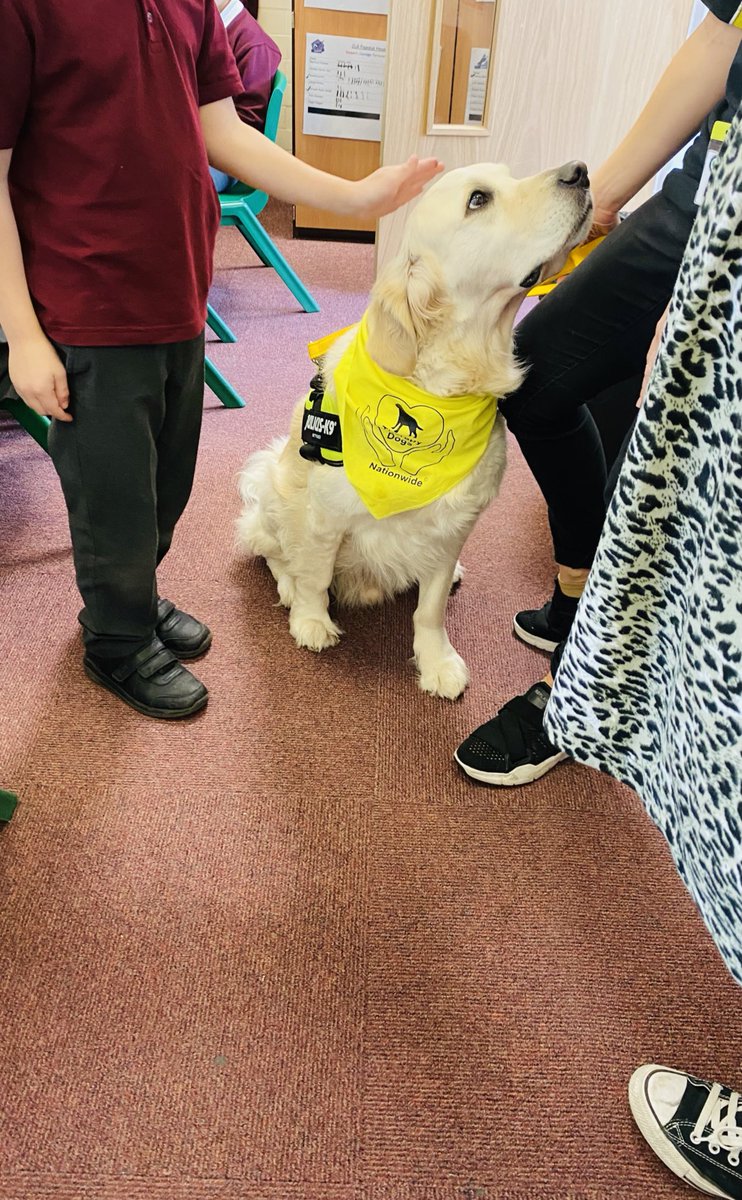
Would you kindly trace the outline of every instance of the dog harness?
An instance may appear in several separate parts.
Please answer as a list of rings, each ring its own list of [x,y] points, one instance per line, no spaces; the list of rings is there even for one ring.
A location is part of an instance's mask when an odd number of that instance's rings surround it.
[[[302,422],[302,442],[299,451],[306,460],[340,468],[343,464],[342,445],[342,434],[338,412],[332,410],[331,401],[326,395],[322,376],[319,372],[311,381],[309,393],[305,401],[305,407]]]
[[[301,455],[307,460],[345,468],[346,475],[371,514],[378,519],[426,506],[447,493],[471,473],[487,447],[497,413],[497,398],[487,394],[467,394],[444,397],[434,396],[407,379],[382,370],[367,351],[368,326],[364,316],[355,335],[334,371],[332,389],[325,390],[321,376],[314,376],[303,414]],[[316,364],[345,329],[309,346],[310,356]]]

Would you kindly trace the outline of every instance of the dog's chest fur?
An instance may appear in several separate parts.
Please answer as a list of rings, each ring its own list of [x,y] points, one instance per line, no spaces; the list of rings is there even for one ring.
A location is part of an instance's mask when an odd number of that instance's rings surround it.
[[[344,534],[337,557],[335,590],[342,590],[344,578],[356,580],[359,574],[377,583],[388,596],[404,590],[432,570],[465,540],[480,514],[497,494],[505,467],[506,452],[503,420],[498,415],[484,455],[469,476],[443,496],[425,507],[376,520],[367,510],[342,470],[316,466],[310,468],[308,482],[311,512],[322,515],[322,523],[333,525]]]

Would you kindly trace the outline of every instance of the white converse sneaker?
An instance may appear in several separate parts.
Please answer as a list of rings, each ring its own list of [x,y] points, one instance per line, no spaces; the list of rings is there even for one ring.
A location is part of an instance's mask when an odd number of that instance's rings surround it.
[[[742,1200],[742,1097],[721,1084],[702,1081],[681,1072],[655,1065],[644,1065],[634,1072],[629,1085],[629,1101],[633,1115],[642,1134],[663,1163],[679,1177],[707,1195],[734,1200]]]

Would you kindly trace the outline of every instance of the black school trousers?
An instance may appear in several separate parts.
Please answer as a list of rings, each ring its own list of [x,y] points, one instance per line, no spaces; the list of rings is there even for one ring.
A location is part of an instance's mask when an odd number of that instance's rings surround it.
[[[170,547],[175,527],[190,497],[200,435],[204,389],[204,334],[193,339],[172,344],[108,347],[55,346],[67,370],[72,422],[52,421],[48,448],[60,479],[68,512],[77,583],[84,605],[79,615],[86,651],[101,657],[123,657],[149,643],[157,626],[157,567]],[[8,395],[7,347],[0,347],[0,385]]]

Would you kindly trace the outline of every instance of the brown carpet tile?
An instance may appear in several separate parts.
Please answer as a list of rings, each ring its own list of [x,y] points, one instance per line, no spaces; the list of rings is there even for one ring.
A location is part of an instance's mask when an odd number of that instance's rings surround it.
[[[316,658],[295,648],[266,569],[234,556],[235,474],[248,451],[284,429],[291,406],[310,378],[305,341],[357,317],[365,302],[374,262],[370,248],[286,242],[286,251],[323,306],[320,316],[301,315],[273,272],[256,267],[235,231],[220,234],[213,302],[239,335],[238,345],[209,347],[216,364],[242,389],[249,407],[227,412],[207,395],[202,456],[194,495],[161,578],[161,590],[211,622],[214,648],[196,669],[213,694],[206,713],[178,727],[141,719],[84,679],[66,523],[54,471],[42,452],[8,420],[0,419],[0,607],[0,784],[19,789],[22,804],[0,838],[0,1198],[7,1200],[615,1200],[688,1195],[652,1156],[631,1123],[624,1092],[632,1067],[651,1058],[738,1083],[742,1044],[740,999],[638,799],[617,783],[568,765],[529,788],[497,792],[467,783],[451,762],[452,749],[471,727],[545,670],[545,660],[511,637],[512,612],[548,594],[552,570],[543,507],[524,465],[514,450],[502,496],[479,526],[464,553],[469,574],[450,606],[450,635],[473,669],[472,687],[455,706],[420,694],[410,665],[412,597],[375,611],[340,614],[348,635],[338,649]]]

